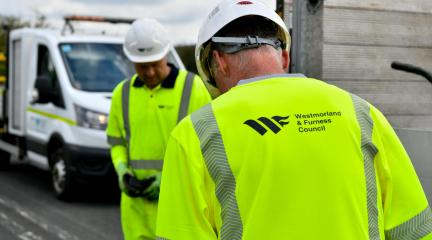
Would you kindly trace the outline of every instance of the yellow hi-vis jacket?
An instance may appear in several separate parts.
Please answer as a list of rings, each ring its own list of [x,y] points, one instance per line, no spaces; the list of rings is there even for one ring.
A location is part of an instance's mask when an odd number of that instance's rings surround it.
[[[162,168],[163,158],[166,146],[170,132],[176,125],[179,120],[207,103],[211,100],[210,96],[201,80],[196,76],[190,73],[187,79],[188,72],[184,70],[179,70],[176,78],[172,78],[169,82],[164,81],[162,84],[153,89],[148,89],[138,78],[136,74],[130,81],[124,81],[117,86],[113,92],[110,115],[107,130],[108,141],[112,146],[111,153],[114,166],[117,167],[119,162],[123,162],[130,166],[137,178],[142,179],[154,173],[151,169],[156,170]]]
[[[118,172],[119,163],[126,163],[138,179],[143,179],[154,174],[162,168],[162,161],[170,132],[181,118],[208,103],[212,99],[200,78],[186,71],[176,69],[172,65],[170,74],[160,85],[153,89],[149,89],[136,75],[130,80],[124,81],[117,86],[113,92],[110,115],[107,130],[108,140],[111,145],[111,155],[113,164]],[[144,198],[131,198],[122,192],[121,201],[121,216],[122,228],[125,240],[146,239],[155,239],[157,202],[151,202]]]
[[[183,240],[196,239],[248,240],[253,239],[343,240],[432,239],[432,215],[427,200],[408,156],[391,126],[379,111],[361,98],[319,80],[285,75],[270,75],[245,81],[183,120],[171,133],[165,156],[158,213],[157,232],[159,239]]]

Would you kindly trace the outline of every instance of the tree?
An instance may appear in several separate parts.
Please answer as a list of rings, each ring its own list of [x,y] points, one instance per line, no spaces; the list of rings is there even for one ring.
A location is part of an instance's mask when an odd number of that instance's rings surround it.
[[[0,15],[0,27],[1,25],[0,34],[0,52],[5,52],[6,48],[6,37],[7,31],[17,28],[25,27],[29,27],[31,26],[30,22],[22,20],[23,19],[13,16],[4,16]]]
[[[34,10],[36,16],[36,20],[33,26],[35,28],[49,28],[50,26],[50,24],[46,22],[46,16],[39,11],[38,10]]]
[[[15,16],[6,16],[0,15],[0,55],[6,55],[7,37],[7,32],[13,29],[26,27],[43,28],[47,28],[51,26],[46,22],[46,16],[35,10],[36,15],[36,19],[33,25],[28,21],[27,21]],[[7,61],[1,61],[3,58],[3,56],[0,56],[0,77],[6,75],[6,69]]]

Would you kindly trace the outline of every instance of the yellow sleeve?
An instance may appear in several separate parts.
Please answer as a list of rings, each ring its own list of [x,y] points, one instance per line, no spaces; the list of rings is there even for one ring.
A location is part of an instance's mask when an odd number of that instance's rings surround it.
[[[116,146],[112,146],[110,151],[113,164],[113,167],[114,165],[116,171],[118,172],[118,167],[120,163],[125,163],[123,164],[127,165],[127,150],[125,146],[122,146],[118,145]]]
[[[198,139],[191,125],[190,117],[186,117],[172,133],[168,142],[163,166],[161,188],[159,200],[156,235],[160,238],[164,239],[179,240],[202,239],[217,239],[217,235],[214,230],[214,212],[211,207],[212,203],[208,196],[208,182],[206,179],[206,170],[202,157]]]
[[[125,81],[117,85],[113,92],[111,103],[110,112],[108,121],[107,130],[106,130],[108,142],[111,146],[111,156],[113,164],[116,170],[120,162],[127,164],[127,151],[123,124],[122,109],[122,87]]]
[[[374,142],[377,146],[378,152],[375,162],[376,162],[378,179],[381,191],[381,196],[383,204],[385,230],[386,238],[393,239],[419,239],[427,236],[431,237],[432,229],[432,213],[418,177],[408,155],[398,137],[393,129],[382,113],[372,107],[371,112],[374,124]]]
[[[201,79],[198,75],[195,75],[193,82],[191,96],[189,104],[188,114],[190,114],[196,110],[197,110],[211,101],[211,97],[207,89]]]

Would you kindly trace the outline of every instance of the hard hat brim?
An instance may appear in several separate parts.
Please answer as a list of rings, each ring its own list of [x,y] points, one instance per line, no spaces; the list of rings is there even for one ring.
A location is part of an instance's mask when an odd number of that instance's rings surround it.
[[[131,62],[136,63],[142,63],[155,62],[160,60],[164,58],[168,53],[171,47],[170,45],[167,45],[163,50],[156,54],[145,56],[140,56],[132,54],[127,50],[125,46],[123,46],[123,49],[127,57]]]

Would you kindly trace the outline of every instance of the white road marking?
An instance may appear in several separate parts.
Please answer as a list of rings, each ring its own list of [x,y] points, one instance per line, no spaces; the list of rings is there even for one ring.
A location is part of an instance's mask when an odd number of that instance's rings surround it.
[[[11,233],[14,235],[16,235],[19,239],[24,240],[43,240],[43,238],[42,237],[37,235],[30,231],[27,231],[25,227],[15,221],[7,216],[6,214],[1,212],[0,215],[0,225],[4,227]]]
[[[15,202],[11,200],[7,200],[0,197],[0,204],[14,211],[19,215],[42,229],[56,236],[62,240],[79,240],[79,238],[73,234],[61,228],[56,225],[46,223],[43,219],[37,216],[37,215],[26,209],[24,209]],[[24,240],[43,240],[43,238],[29,231],[26,231],[25,227],[19,224],[11,219],[4,213],[0,213],[0,224],[6,227],[10,231],[21,239]]]

